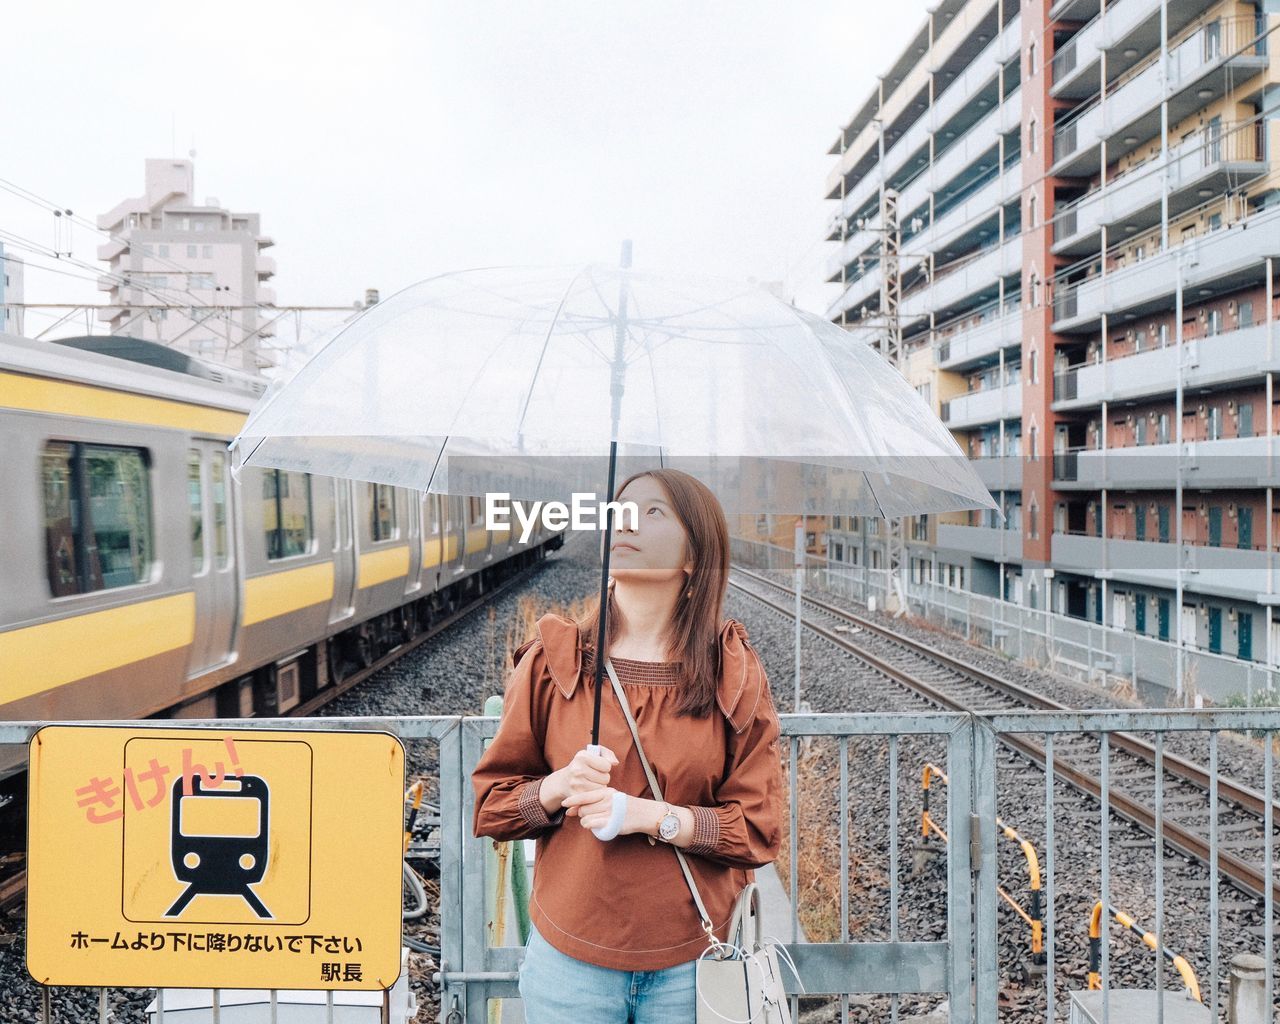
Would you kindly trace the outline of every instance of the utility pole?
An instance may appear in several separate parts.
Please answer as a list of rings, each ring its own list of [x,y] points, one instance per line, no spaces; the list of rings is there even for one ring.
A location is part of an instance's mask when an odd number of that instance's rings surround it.
[[[880,194],[881,264],[882,271],[880,300],[883,328],[878,341],[879,352],[894,368],[901,371],[903,362],[902,330],[900,313],[901,287],[901,262],[900,258],[901,236],[897,191],[882,184]],[[906,594],[905,522],[903,516],[894,516],[887,520],[887,539],[888,583],[885,608],[897,616],[904,614],[907,606]],[[880,144],[883,148],[883,131]]]

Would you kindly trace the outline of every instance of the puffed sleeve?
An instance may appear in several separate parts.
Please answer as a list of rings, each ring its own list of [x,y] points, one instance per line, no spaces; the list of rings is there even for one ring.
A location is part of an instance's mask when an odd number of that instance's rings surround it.
[[[539,695],[547,681],[546,658],[541,639],[535,639],[520,647],[513,655],[515,665],[505,688],[501,721],[496,735],[481,757],[471,777],[475,798],[473,834],[504,841],[529,838],[563,821],[564,809],[549,817],[539,798],[540,783],[551,771],[544,757],[545,716],[539,709]]]
[[[739,868],[759,868],[775,860],[780,850],[784,809],[784,792],[780,746],[780,724],[771,696],[763,665],[754,651],[749,649],[752,670],[759,673],[753,716],[740,733],[728,727],[727,771],[714,793],[716,803],[711,806],[693,806],[694,837],[686,852],[703,856],[716,862]]]

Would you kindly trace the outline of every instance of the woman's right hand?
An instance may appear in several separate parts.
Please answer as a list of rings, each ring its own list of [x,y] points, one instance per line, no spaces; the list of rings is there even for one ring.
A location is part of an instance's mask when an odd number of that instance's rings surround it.
[[[569,763],[546,777],[539,788],[539,800],[549,815],[557,812],[569,796],[609,786],[611,768],[619,763],[615,754],[609,748],[601,746],[597,754],[584,749],[577,752]],[[577,812],[571,808],[566,815],[572,816]]]

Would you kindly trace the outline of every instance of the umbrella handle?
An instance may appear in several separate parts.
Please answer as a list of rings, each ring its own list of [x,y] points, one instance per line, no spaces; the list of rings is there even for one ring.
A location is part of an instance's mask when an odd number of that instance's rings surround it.
[[[617,791],[613,792],[611,814],[608,822],[603,826],[592,829],[593,834],[601,841],[610,841],[619,835],[625,819],[627,804],[627,795]],[[598,755],[601,749],[598,745],[588,745],[588,751]]]

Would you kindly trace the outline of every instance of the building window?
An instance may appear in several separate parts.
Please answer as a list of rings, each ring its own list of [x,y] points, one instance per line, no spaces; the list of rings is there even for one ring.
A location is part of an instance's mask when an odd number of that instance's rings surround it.
[[[187,258],[197,258],[198,247],[195,245],[186,245],[186,254]]]
[[[212,454],[210,463],[211,475],[210,491],[213,513],[213,532],[215,567],[220,570],[226,568],[230,563],[230,551],[228,539],[228,514],[229,496],[226,484],[226,471],[227,455],[220,452]]]
[[[1037,222],[1037,196],[1033,194],[1029,197],[1028,204],[1028,229],[1035,229]]]
[[[169,246],[166,244],[160,244],[158,247],[158,254],[160,258],[169,258]]]
[[[188,496],[192,562],[191,571],[193,576],[201,575],[205,568],[203,525],[204,520],[201,463],[201,454],[199,450],[190,450],[188,457]]]
[[[268,560],[274,560],[310,553],[314,539],[312,514],[311,479],[309,474],[272,469],[265,471],[263,479],[263,509],[265,542]]]
[[[394,489],[389,485],[377,483],[368,483],[371,505],[371,537],[374,542],[395,539],[398,535]]]
[[[1222,410],[1221,406],[1216,405],[1211,407],[1208,412],[1208,421],[1207,434],[1208,440],[1219,440],[1222,436]]]
[[[1037,64],[1036,60],[1037,54],[1037,47],[1034,38],[1030,43],[1028,48],[1027,71],[1028,78],[1034,77],[1037,71]]]
[[[1237,320],[1239,328],[1246,328],[1253,325],[1253,305],[1252,301],[1241,301],[1238,306],[1238,313]]]
[[[150,574],[153,546],[148,454],[142,449],[50,441],[44,446],[41,471],[45,519],[47,574],[54,598],[146,582]]]
[[[211,259],[213,254],[211,245],[202,245],[202,257],[205,259]]]
[[[1027,146],[1029,154],[1033,155],[1036,154],[1038,146],[1037,140],[1038,134],[1038,127],[1036,119],[1032,118],[1028,123],[1028,142]]]

